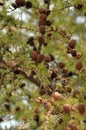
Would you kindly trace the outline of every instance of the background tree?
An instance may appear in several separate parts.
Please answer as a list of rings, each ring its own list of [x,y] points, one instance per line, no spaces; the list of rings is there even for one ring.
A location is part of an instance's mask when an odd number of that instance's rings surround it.
[[[18,123],[15,125],[7,129],[14,129],[23,130],[21,129],[30,130],[86,130],[86,0],[34,0],[30,1],[26,0],[18,0],[12,1],[4,0],[0,2],[0,106],[0,122],[2,123],[13,119]],[[0,128],[1,129],[5,128]]]

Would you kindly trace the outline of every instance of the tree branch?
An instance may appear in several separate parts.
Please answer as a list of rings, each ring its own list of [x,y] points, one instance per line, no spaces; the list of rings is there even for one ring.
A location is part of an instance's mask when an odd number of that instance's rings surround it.
[[[15,67],[17,66],[12,67],[7,63],[6,62],[6,61],[1,58],[3,57],[0,57],[0,63],[1,63],[8,68],[10,68],[14,73],[15,69],[16,71],[20,71],[18,72],[23,75],[25,77],[31,82],[40,87],[41,86],[41,82],[33,77],[32,75],[27,73],[28,72],[24,72],[26,71],[20,67]]]
[[[25,77],[31,82],[38,86],[42,85],[40,84],[42,83],[38,80],[34,78],[33,77],[32,75],[27,73],[28,72],[24,72],[26,71],[21,68],[19,67],[15,69],[17,70]]]

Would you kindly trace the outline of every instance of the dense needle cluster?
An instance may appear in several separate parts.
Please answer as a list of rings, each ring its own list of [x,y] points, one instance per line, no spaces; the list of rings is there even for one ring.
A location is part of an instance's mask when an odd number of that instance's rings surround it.
[[[84,83],[83,79],[86,78],[86,70],[85,66],[83,62],[83,53],[79,50],[78,45],[78,41],[70,36],[66,29],[60,29],[60,26],[58,26],[58,19],[55,22],[53,17],[51,20],[51,15],[55,13],[59,14],[50,9],[50,5],[55,1],[47,0],[42,0],[44,6],[40,6],[40,4],[36,5],[34,3],[36,2],[29,0],[14,0],[16,1],[10,5],[14,8],[13,10],[14,12],[17,8],[21,9],[25,9],[25,11],[30,9],[31,15],[28,10],[27,13],[33,17],[32,21],[34,21],[34,10],[36,10],[35,14],[37,14],[37,30],[33,29],[33,33],[27,33],[27,39],[25,42],[25,35],[24,38],[24,42],[19,43],[17,48],[13,40],[14,53],[12,53],[8,47],[4,48],[4,43],[1,49],[7,51],[7,60],[1,58],[1,51],[0,54],[0,65],[2,61],[3,66],[0,66],[4,71],[0,71],[0,77],[1,77],[0,81],[1,89],[4,90],[2,96],[3,100],[1,100],[1,109],[3,108],[7,112],[13,114],[18,116],[22,119],[19,119],[25,123],[29,122],[29,126],[32,129],[44,129],[48,130],[48,128],[54,130],[79,130],[79,126],[81,125],[80,129],[83,128],[82,123],[84,125],[86,122],[85,118],[86,112],[86,106],[85,102],[86,98],[85,89],[80,88],[81,82]],[[74,10],[79,11],[83,9],[84,4],[82,2],[74,5]],[[24,28],[30,31],[31,27],[26,27],[27,23],[23,26],[23,22],[22,25],[17,27],[20,29]],[[31,87],[29,81],[39,87],[33,90],[34,86],[33,84]],[[58,52],[66,54],[61,59]],[[14,39],[13,35],[16,33],[7,26],[8,31],[13,31],[12,36]],[[0,117],[0,122],[4,122],[2,114]],[[0,2],[0,6],[3,6],[5,4],[2,2]],[[52,55],[54,49],[56,55]],[[3,57],[5,57],[5,53],[3,50]],[[5,79],[7,84],[2,85],[5,81]],[[8,32],[7,36],[11,35]],[[6,40],[6,45],[9,44]],[[10,59],[9,61],[10,54],[12,54]],[[60,1],[64,3],[66,1]],[[21,61],[19,63],[19,57]],[[7,73],[4,73],[5,69]],[[62,8],[60,11],[64,10]],[[3,41],[1,39],[1,44]],[[52,46],[55,47],[56,48],[52,48]],[[9,78],[9,83],[7,80]],[[65,59],[68,58],[68,61]],[[61,50],[62,52],[58,51]],[[78,80],[81,79],[82,81]],[[69,5],[69,3],[66,4]],[[9,87],[12,86],[12,88]],[[20,36],[20,31],[19,34]],[[23,61],[22,59],[23,56]],[[58,14],[57,17],[58,18]]]

